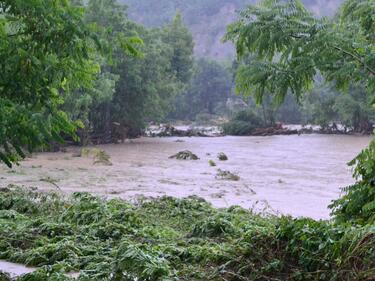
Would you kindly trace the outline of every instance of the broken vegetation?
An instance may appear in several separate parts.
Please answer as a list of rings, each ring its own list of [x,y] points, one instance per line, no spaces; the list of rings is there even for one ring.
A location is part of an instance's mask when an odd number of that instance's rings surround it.
[[[233,173],[229,171],[218,169],[216,176],[217,179],[225,180],[238,181],[240,180],[240,177],[236,174]]]
[[[117,199],[107,200],[84,193],[75,193],[70,197],[63,197],[55,193],[44,193],[11,187],[0,193],[0,259],[37,267],[36,271],[17,278],[22,281],[73,280],[66,272],[80,272],[78,280],[226,280],[373,280],[375,264],[375,231],[373,226],[358,226],[338,225],[328,221],[316,221],[304,218],[295,219],[288,217],[261,216],[237,206],[226,209],[215,209],[207,202],[196,197],[177,199],[166,197],[151,201],[143,201],[133,204]],[[11,280],[6,274],[0,274],[1,280]]]

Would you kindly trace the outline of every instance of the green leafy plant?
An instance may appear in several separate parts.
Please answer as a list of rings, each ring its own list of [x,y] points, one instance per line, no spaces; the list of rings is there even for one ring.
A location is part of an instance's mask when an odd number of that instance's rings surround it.
[[[66,272],[79,272],[78,280],[212,280],[365,280],[372,280],[375,266],[375,234],[373,226],[339,225],[329,221],[315,221],[311,219],[295,219],[288,217],[261,216],[237,206],[226,209],[217,209],[198,197],[182,199],[163,197],[156,200],[140,201],[133,204],[118,199],[108,200],[85,193],[76,193],[71,196],[65,196],[54,193],[42,193],[13,186],[0,193],[0,259],[25,264],[41,266],[36,271],[22,276],[17,280],[71,280]]]
[[[354,166],[353,177],[358,181],[353,185],[343,188],[344,195],[330,205],[333,214],[338,222],[349,222],[361,224],[373,224],[375,221],[375,164],[375,141],[372,141],[368,148],[364,149],[358,156],[349,163],[350,166]]]

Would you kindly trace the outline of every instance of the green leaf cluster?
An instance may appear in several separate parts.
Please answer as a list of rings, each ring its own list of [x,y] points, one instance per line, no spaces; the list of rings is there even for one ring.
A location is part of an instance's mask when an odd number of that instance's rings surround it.
[[[238,70],[236,82],[238,92],[247,95],[254,95],[259,104],[266,92],[274,96],[276,101],[281,103],[289,92],[298,98],[313,87],[317,74],[322,74],[327,81],[334,81],[338,88],[345,89],[351,84],[356,84],[364,85],[368,94],[375,93],[375,75],[374,23],[375,5],[373,0],[359,1],[349,0],[344,3],[339,13],[333,18],[316,18],[307,10],[299,0],[278,1],[274,0],[263,0],[256,5],[250,6],[239,14],[239,20],[228,27],[225,40],[234,42],[239,60],[250,58],[250,62],[242,64]]]
[[[0,258],[11,261],[39,267],[35,272],[22,276],[17,280],[73,280],[63,273],[76,271],[80,273],[78,280],[280,280],[371,280],[374,273],[375,250],[374,228],[370,226],[365,227],[338,225],[331,222],[300,218],[261,216],[236,206],[226,209],[216,209],[202,199],[195,197],[180,199],[166,197],[155,200],[139,201],[134,205],[118,199],[107,200],[84,193],[76,193],[68,197],[51,193],[41,193],[15,187],[10,187],[0,193]]]
[[[68,116],[58,108],[63,102],[64,96],[79,83],[89,85],[96,74],[98,69],[89,59],[94,47],[91,41],[90,32],[82,21],[83,9],[72,6],[68,1],[59,0],[51,1],[25,1],[17,0],[13,1],[3,0],[0,4],[0,144],[0,160],[10,166],[20,157],[24,157],[24,148],[30,151],[53,140],[62,141],[61,133],[75,136],[76,124],[70,122]]]

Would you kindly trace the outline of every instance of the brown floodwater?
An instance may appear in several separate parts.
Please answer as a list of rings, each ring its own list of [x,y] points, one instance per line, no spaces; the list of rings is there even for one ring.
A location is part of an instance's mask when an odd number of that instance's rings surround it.
[[[111,156],[112,166],[101,166],[93,165],[93,158],[72,156],[80,149],[74,147],[68,148],[67,152],[37,154],[23,162],[12,171],[2,166],[0,173],[1,185],[14,184],[37,187],[42,190],[57,190],[52,181],[64,192],[86,191],[111,197],[115,196],[130,200],[141,196],[154,197],[166,195],[178,197],[197,195],[204,198],[217,207],[227,207],[234,205],[277,213],[311,217],[316,219],[329,218],[328,204],[340,195],[340,188],[352,184],[351,169],[345,164],[369,144],[371,138],[363,136],[325,135],[294,135],[288,136],[253,137],[181,138],[142,138],[115,145],[98,146]],[[171,155],[187,149],[198,155],[200,159],[195,161],[168,159]],[[217,169],[227,170],[239,175],[240,181],[227,181],[216,177]],[[223,151],[228,157],[229,161],[219,161],[216,155]],[[207,161],[214,160],[218,166],[212,168]]]

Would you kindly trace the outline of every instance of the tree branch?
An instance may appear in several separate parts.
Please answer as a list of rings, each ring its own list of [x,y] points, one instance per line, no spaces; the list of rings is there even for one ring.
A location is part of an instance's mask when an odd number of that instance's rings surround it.
[[[369,72],[373,75],[375,75],[375,70],[374,70],[365,63],[363,62],[361,58],[352,53],[341,48],[337,46],[333,46],[334,48],[335,49],[351,57],[357,61]]]

